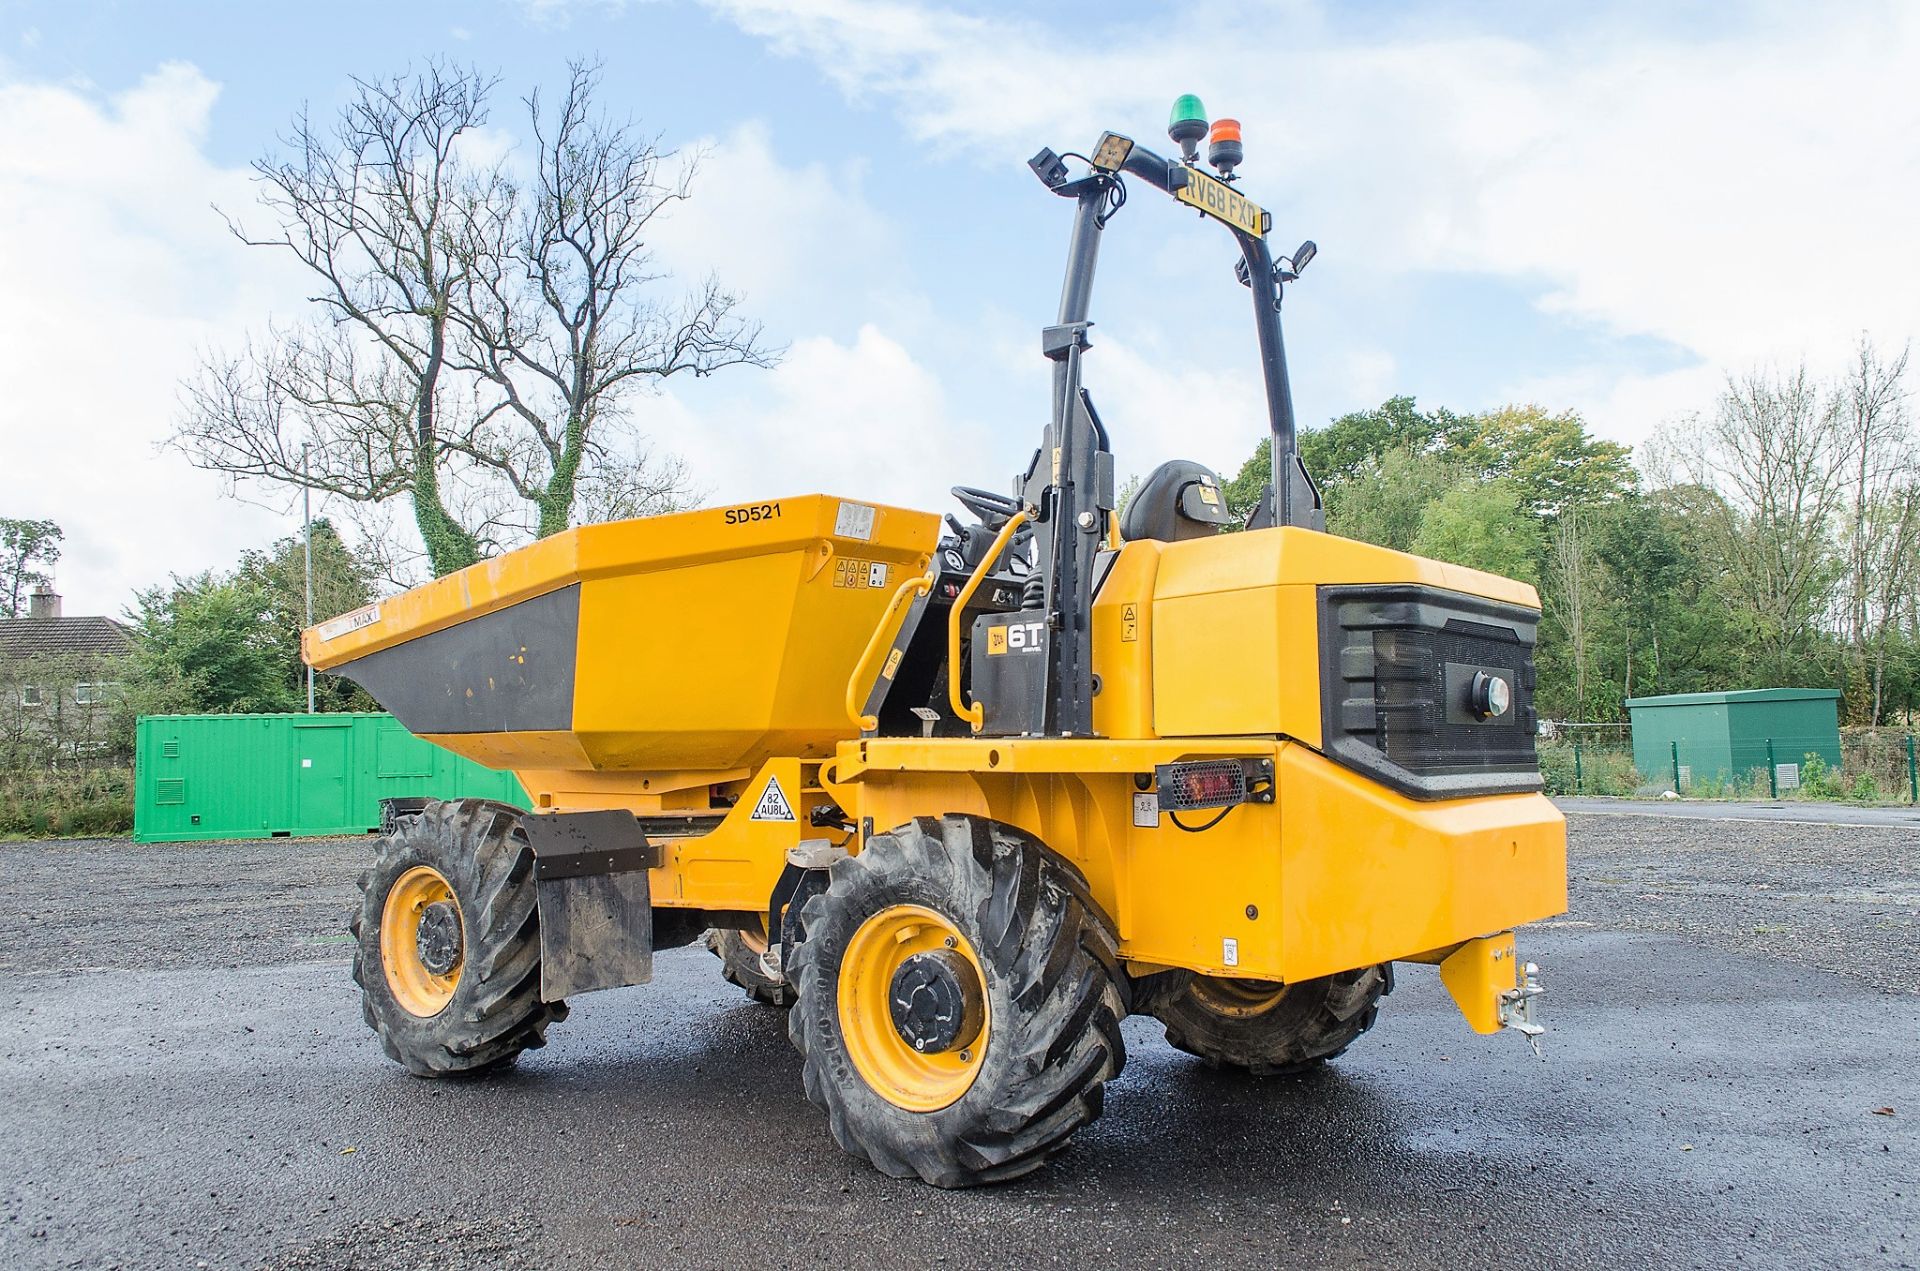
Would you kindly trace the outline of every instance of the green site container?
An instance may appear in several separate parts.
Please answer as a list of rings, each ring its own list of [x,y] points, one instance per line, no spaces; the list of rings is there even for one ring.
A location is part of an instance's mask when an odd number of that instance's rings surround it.
[[[528,807],[524,791],[513,773],[492,771],[412,735],[387,713],[335,714],[161,715],[140,717],[136,731],[135,841],[142,843],[227,838],[292,837],[361,834],[379,829],[382,799],[483,797]]]
[[[1779,789],[1790,789],[1799,782],[1808,755],[1818,755],[1830,768],[1838,769],[1842,761],[1837,717],[1839,692],[1824,689],[1782,688],[1756,690],[1679,694],[1628,699],[1635,765],[1644,779],[1687,788],[1706,783],[1744,781],[1757,774],[1764,781],[1771,764]]]

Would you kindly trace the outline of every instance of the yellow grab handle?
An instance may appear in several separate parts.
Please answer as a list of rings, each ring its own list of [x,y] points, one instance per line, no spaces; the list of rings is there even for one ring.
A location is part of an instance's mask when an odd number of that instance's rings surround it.
[[[861,731],[877,729],[878,717],[861,714],[865,694],[872,686],[874,675],[869,666],[879,649],[891,644],[898,629],[896,618],[902,615],[907,601],[931,590],[933,583],[932,575],[923,575],[908,580],[896,590],[855,667],[847,686],[845,705],[848,716]]]
[[[951,609],[948,642],[949,696],[951,705],[957,717],[967,720],[976,733],[984,727],[984,708],[977,702],[968,705],[962,698],[960,670],[961,621],[966,605],[999,558],[1015,531],[1031,518],[1031,508],[1023,508],[1007,521],[955,600]]]

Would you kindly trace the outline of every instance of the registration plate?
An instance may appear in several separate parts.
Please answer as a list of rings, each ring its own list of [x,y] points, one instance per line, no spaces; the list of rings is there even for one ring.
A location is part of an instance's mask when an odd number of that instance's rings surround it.
[[[1263,237],[1268,228],[1269,216],[1261,207],[1233,190],[1230,186],[1196,169],[1188,168],[1186,183],[1174,192],[1177,200],[1195,208],[1201,212],[1255,238]]]

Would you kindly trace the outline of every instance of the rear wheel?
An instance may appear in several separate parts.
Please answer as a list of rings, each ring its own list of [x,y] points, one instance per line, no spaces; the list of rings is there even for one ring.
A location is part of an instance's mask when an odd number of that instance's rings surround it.
[[[721,960],[723,978],[744,990],[749,998],[775,1007],[787,1007],[793,1004],[794,994],[786,979],[771,967],[767,962],[768,945],[763,922],[760,928],[752,931],[718,928],[707,931],[703,939],[705,946]]]
[[[522,1050],[543,1045],[546,1026],[567,1016],[564,1002],[541,1002],[539,941],[532,854],[514,808],[480,799],[430,803],[416,815],[401,817],[380,844],[375,863],[361,878],[362,904],[350,927],[358,941],[353,976],[362,989],[364,1019],[380,1037],[387,1054],[417,1076],[433,1077],[480,1072],[511,1063]]]
[[[1038,1168],[1101,1112],[1104,1082],[1118,1074],[1126,1059],[1118,1024],[1126,1011],[1112,933],[1077,870],[1032,838],[1007,826],[965,816],[921,819],[869,840],[863,852],[833,865],[829,890],[806,903],[802,916],[805,938],[795,949],[791,977],[799,999],[789,1019],[790,1036],[801,1053],[807,1096],[827,1111],[835,1141],[888,1174],[952,1188],[1013,1178]]]
[[[1340,1054],[1375,1022],[1380,997],[1391,988],[1391,966],[1380,965],[1287,985],[1261,981],[1195,975],[1185,989],[1162,1000],[1153,1012],[1164,1026],[1168,1043],[1217,1067],[1241,1068],[1259,1077],[1304,1071]]]

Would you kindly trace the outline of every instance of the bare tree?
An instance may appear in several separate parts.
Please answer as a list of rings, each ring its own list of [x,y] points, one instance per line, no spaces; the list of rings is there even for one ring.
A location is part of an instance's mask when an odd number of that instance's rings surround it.
[[[235,358],[209,358],[187,392],[187,410],[173,441],[197,463],[238,478],[309,487],[357,502],[378,502],[405,493],[434,573],[447,573],[479,558],[477,537],[450,512],[441,467],[451,441],[440,406],[451,338],[449,297],[462,281],[463,257],[451,250],[464,220],[500,184],[498,170],[470,165],[463,156],[463,140],[485,123],[493,78],[435,63],[416,76],[354,81],[354,96],[330,127],[317,127],[303,111],[284,142],[289,156],[254,163],[262,204],[277,224],[258,233],[230,215],[228,225],[242,243],[277,250],[298,262],[312,279],[319,318],[310,328],[276,331]]]
[[[1786,676],[1826,609],[1839,573],[1832,537],[1846,504],[1848,444],[1834,400],[1822,394],[1803,365],[1786,374],[1754,373],[1729,379],[1711,415],[1694,417],[1659,439],[1656,467],[1676,471],[1687,482],[1675,490],[1723,574],[1726,600],[1751,632],[1766,675]]]
[[[1841,629],[1853,659],[1854,674],[1873,686],[1865,723],[1878,725],[1883,715],[1885,674],[1891,639],[1920,579],[1920,447],[1916,447],[1905,384],[1910,348],[1905,346],[1892,359],[1883,359],[1868,339],[1860,340],[1854,360],[1836,393],[1835,409],[1846,448],[1846,511],[1842,545],[1846,571]]]
[[[525,100],[536,151],[533,177],[511,197],[491,202],[472,220],[463,251],[463,285],[454,298],[454,311],[465,332],[462,364],[498,393],[487,415],[507,417],[518,426],[481,432],[461,452],[497,471],[537,512],[537,537],[567,528],[580,493],[583,473],[594,467],[616,469],[612,487],[600,480],[598,495],[633,513],[664,510],[685,495],[684,470],[671,461],[654,466],[643,447],[638,468],[612,462],[628,396],[686,371],[700,377],[731,365],[769,366],[774,355],[762,346],[760,326],[737,316],[738,298],[711,279],[672,301],[656,298],[655,286],[668,280],[648,248],[649,231],[660,214],[689,198],[697,162],[678,163],[630,122],[612,122],[594,106],[600,68],[575,62],[557,109],[548,113],[537,91]]]
[[[1543,598],[1547,610],[1563,630],[1570,654],[1574,679],[1573,696],[1576,722],[1588,715],[1589,707],[1587,696],[1591,625],[1600,603],[1601,567],[1578,508],[1570,505],[1563,510],[1548,535]]]
[[[355,83],[355,97],[328,130],[300,118],[284,144],[292,157],[254,165],[275,230],[256,234],[228,218],[240,241],[290,254],[316,281],[317,321],[271,328],[236,355],[209,355],[185,387],[183,416],[172,441],[195,462],[242,483],[305,487],[369,511],[404,498],[435,575],[463,567],[509,542],[565,529],[580,506],[640,515],[673,507],[691,494],[683,464],[653,455],[625,410],[633,391],[687,370],[700,376],[730,365],[770,365],[758,327],[736,315],[737,299],[710,280],[679,300],[662,300],[647,233],[658,214],[689,196],[693,165],[665,172],[666,153],[593,109],[597,70],[575,65],[557,114],[544,113],[537,93],[526,101],[538,158],[524,178],[504,158],[478,159],[495,79],[435,63],[417,76]],[[385,519],[376,513],[355,517],[368,530]]]

